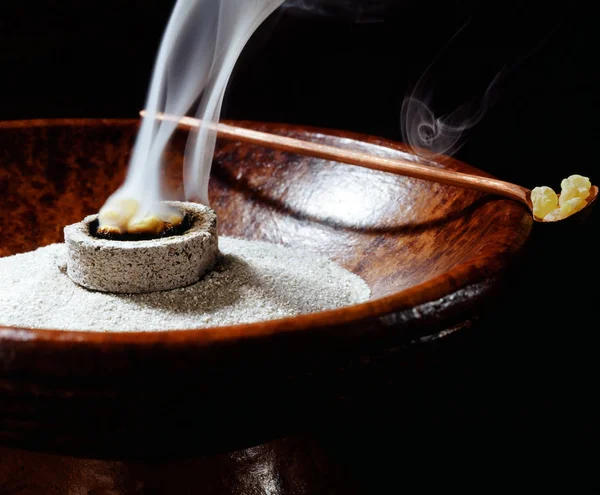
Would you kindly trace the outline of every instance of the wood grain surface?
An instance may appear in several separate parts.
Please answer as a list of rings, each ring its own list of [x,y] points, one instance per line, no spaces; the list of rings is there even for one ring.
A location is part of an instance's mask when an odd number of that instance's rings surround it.
[[[410,346],[427,345],[441,337],[450,339],[465,330],[490,301],[504,274],[528,240],[533,223],[524,205],[481,193],[234,142],[218,142],[210,187],[211,205],[218,213],[220,234],[267,241],[321,252],[364,278],[373,291],[370,301],[355,306],[275,321],[190,331],[111,333],[72,332],[0,327],[0,441],[8,446],[92,457],[172,455],[184,455],[239,447],[279,435],[296,412],[310,408],[318,398],[337,396],[346,370],[367,367],[377,356],[393,354],[397,360],[408,359]],[[96,211],[123,180],[138,123],[133,120],[61,120],[0,122],[0,257],[19,253],[62,240],[62,227]],[[388,156],[415,159],[402,144],[364,135],[289,125],[235,122],[243,126]],[[167,152],[166,178],[174,199],[181,196],[181,165],[185,132],[176,134]],[[484,175],[481,171],[448,157],[435,166]]]

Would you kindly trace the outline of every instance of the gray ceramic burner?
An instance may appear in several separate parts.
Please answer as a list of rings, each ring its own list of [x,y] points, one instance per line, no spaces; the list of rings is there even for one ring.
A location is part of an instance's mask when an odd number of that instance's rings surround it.
[[[189,286],[199,281],[214,265],[218,256],[217,215],[211,208],[200,204],[184,202],[165,202],[169,205],[178,208],[185,216],[188,227],[184,232],[171,236],[145,240],[110,240],[97,237],[93,234],[98,215],[90,215],[81,222],[64,227],[64,235],[67,248],[67,274],[75,283],[92,290],[117,293],[137,293],[161,291]]]

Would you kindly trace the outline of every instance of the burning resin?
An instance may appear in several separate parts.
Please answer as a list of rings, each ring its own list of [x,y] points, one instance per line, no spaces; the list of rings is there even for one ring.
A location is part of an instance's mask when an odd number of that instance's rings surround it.
[[[96,232],[97,236],[110,239],[128,239],[137,240],[167,236],[179,231],[185,218],[185,214],[163,202],[145,208],[136,199],[125,197],[121,198],[111,199],[99,210]]]
[[[183,215],[178,223],[174,224],[166,222],[149,220],[147,222],[152,228],[129,230],[118,230],[101,225],[99,218],[90,224],[90,233],[95,237],[109,240],[120,241],[139,241],[156,239],[184,234],[193,224],[189,215]]]
[[[180,220],[176,229],[166,230],[162,225],[159,233],[158,229],[113,232],[108,235],[118,238],[105,238],[106,232],[100,235],[100,215],[91,215],[79,223],[65,227],[64,232],[67,249],[67,273],[72,281],[88,289],[105,292],[122,293],[136,293],[162,291],[188,286],[199,281],[206,272],[212,269],[218,254],[217,217],[213,210],[200,204],[179,202],[165,202],[164,206],[178,212]]]
[[[533,212],[536,217],[546,221],[552,220],[556,220],[567,217],[583,208],[586,204],[586,199],[590,196],[592,184],[589,178],[576,174],[568,177],[561,182],[561,192],[558,196],[551,187],[545,186],[535,187],[531,192],[531,199],[533,206]]]

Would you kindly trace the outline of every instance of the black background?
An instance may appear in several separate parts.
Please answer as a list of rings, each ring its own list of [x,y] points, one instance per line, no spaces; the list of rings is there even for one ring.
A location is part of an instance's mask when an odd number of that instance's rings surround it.
[[[600,42],[593,9],[582,2],[534,5],[526,2],[451,2],[382,1],[338,3],[332,0],[317,13],[292,9],[279,11],[263,25],[242,55],[229,85],[222,118],[286,122],[363,132],[401,140],[400,113],[403,100],[436,56],[441,55],[429,75],[436,84],[436,106],[443,111],[483,94],[495,75],[505,69],[499,83],[491,88],[492,106],[472,129],[455,157],[504,179],[529,187],[546,184],[558,189],[561,178],[576,172],[599,182],[597,148],[599,97],[596,47]],[[535,463],[544,454],[562,465],[569,460],[581,463],[578,476],[587,472],[585,451],[597,442],[598,328],[596,309],[598,305],[597,216],[586,224],[567,229],[535,228],[523,263],[510,274],[511,289],[498,302],[498,309],[484,318],[481,331],[431,379],[431,390],[415,394],[423,403],[418,424],[394,428],[396,408],[383,413],[373,404],[366,413],[389,420],[365,430],[351,429],[369,453],[359,457],[364,481],[370,477],[395,478],[394,458],[377,453],[383,447],[372,439],[383,433],[401,445],[410,431],[413,439],[427,433],[427,444],[435,451],[442,446],[431,439],[451,433],[455,439],[444,447],[446,461],[467,436],[480,438],[487,447],[474,453],[484,464],[491,454],[507,476],[512,470],[516,454]],[[144,103],[155,55],[173,3],[166,0],[126,1],[122,0],[45,2],[2,0],[0,23],[0,120],[63,117],[136,117]],[[341,421],[336,439],[345,450],[349,423]],[[554,478],[558,471],[546,468],[540,476]],[[388,389],[380,407],[391,408]],[[505,463],[498,462],[499,449],[506,449]],[[427,459],[440,461],[440,457],[430,450]]]

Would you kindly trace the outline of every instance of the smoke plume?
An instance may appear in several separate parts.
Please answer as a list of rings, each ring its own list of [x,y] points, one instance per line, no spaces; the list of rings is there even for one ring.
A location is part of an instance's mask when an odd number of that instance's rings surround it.
[[[156,114],[161,113],[183,116],[192,111],[204,124],[189,136],[184,157],[184,186],[186,199],[209,205],[208,184],[217,131],[209,124],[218,122],[225,91],[235,63],[254,31],[282,4],[284,0],[177,0],[165,30],[156,59],[145,107],[146,113],[141,123],[124,183],[108,200],[106,205],[117,205],[122,198],[133,198],[140,203],[135,216],[142,218],[149,215],[168,216],[171,212],[165,212],[159,204],[164,195],[160,179],[164,149],[177,127],[176,122],[155,119]]]

